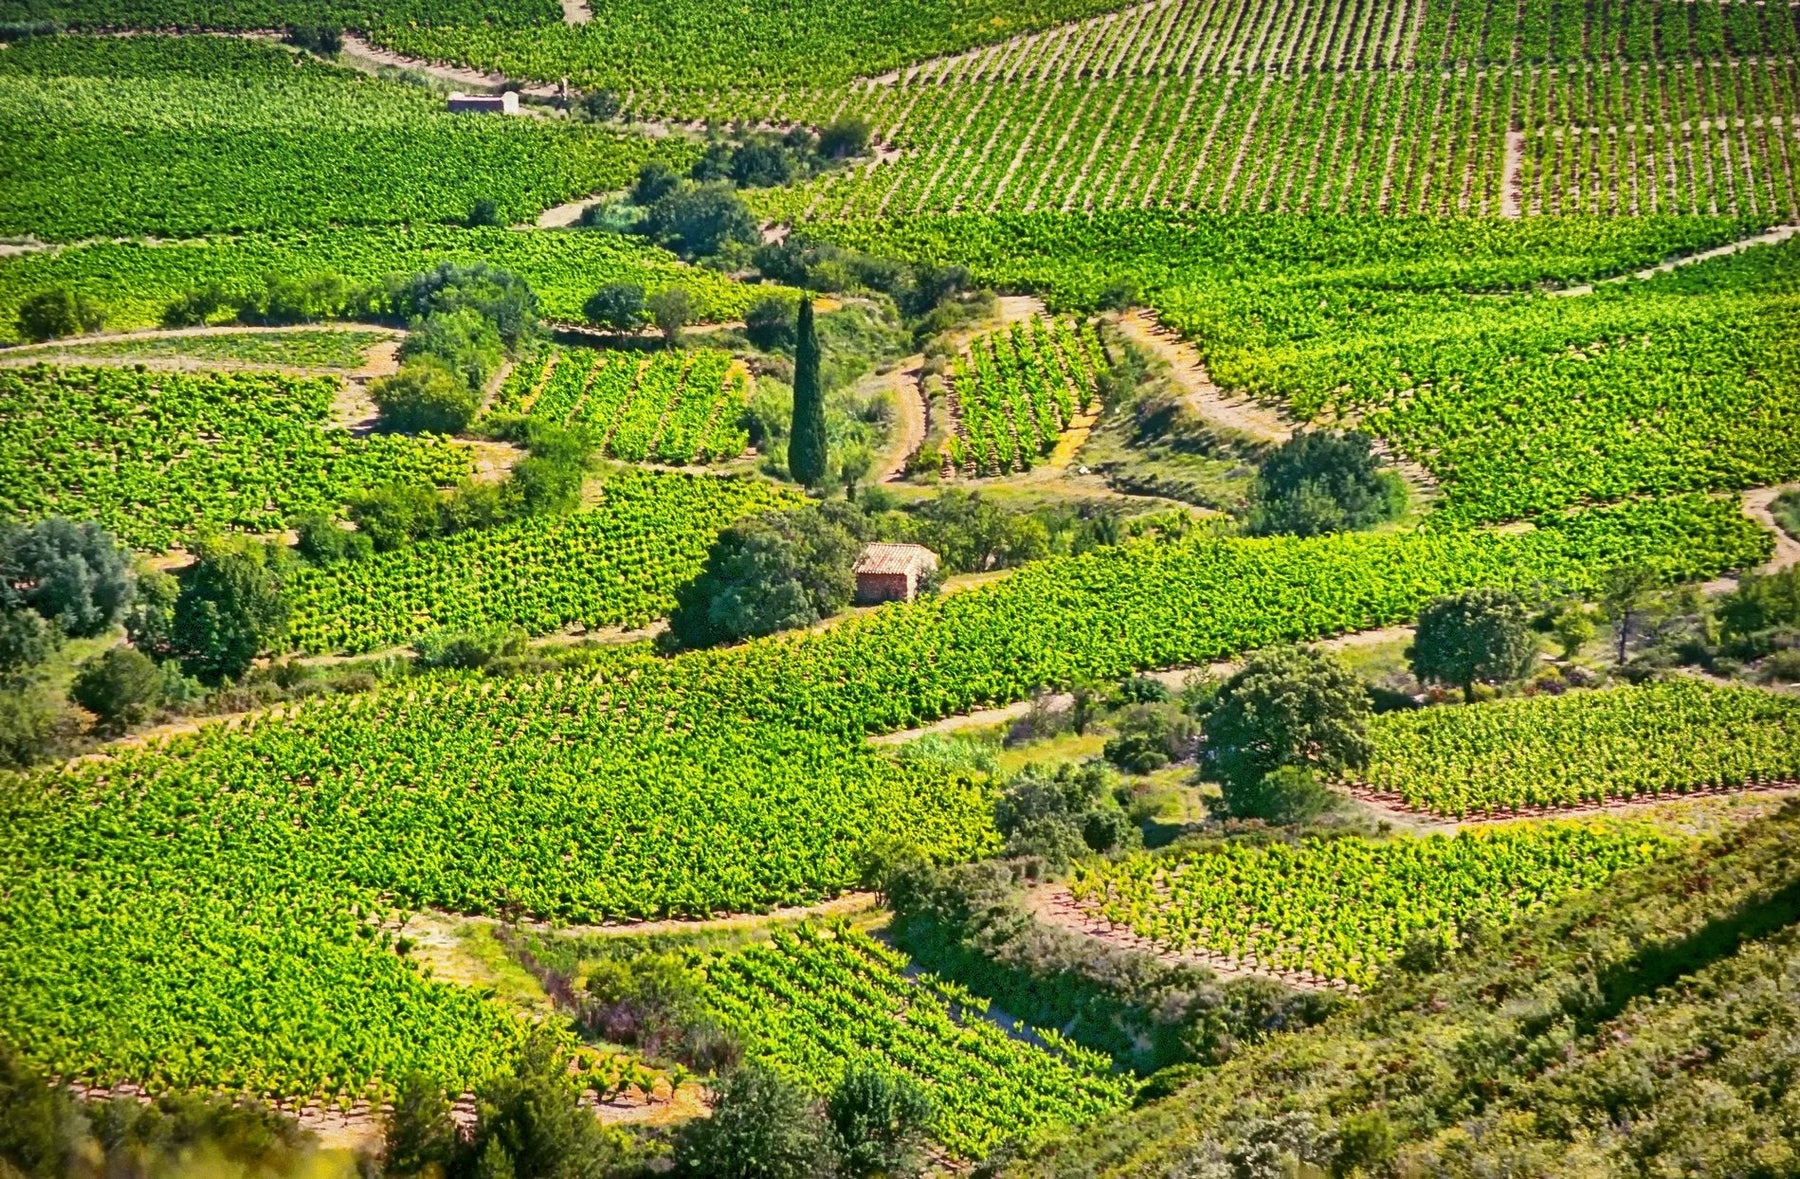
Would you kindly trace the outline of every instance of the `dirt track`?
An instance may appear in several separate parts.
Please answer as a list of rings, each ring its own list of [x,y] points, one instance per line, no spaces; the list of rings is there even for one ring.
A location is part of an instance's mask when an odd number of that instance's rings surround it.
[[[870,476],[871,480],[881,482],[896,480],[904,474],[908,459],[919,450],[926,437],[926,408],[919,380],[924,357],[917,354],[906,358],[888,372],[870,379],[875,386],[884,387],[891,393],[896,409],[895,431],[887,450]]]

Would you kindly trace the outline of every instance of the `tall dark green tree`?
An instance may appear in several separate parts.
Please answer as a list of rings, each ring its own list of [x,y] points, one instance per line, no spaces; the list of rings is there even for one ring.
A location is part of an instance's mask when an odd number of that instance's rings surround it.
[[[820,380],[820,353],[811,301],[804,298],[799,305],[796,333],[793,421],[788,450],[788,467],[794,478],[810,487],[823,481],[829,470],[823,390]]]

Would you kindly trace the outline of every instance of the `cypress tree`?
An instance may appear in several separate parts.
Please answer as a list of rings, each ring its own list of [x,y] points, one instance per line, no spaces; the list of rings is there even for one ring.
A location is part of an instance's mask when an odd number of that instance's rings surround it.
[[[824,399],[819,377],[820,353],[815,329],[813,308],[809,299],[803,299],[799,305],[796,336],[793,421],[788,451],[788,466],[793,477],[809,486],[816,486],[824,480],[828,470],[828,462]]]

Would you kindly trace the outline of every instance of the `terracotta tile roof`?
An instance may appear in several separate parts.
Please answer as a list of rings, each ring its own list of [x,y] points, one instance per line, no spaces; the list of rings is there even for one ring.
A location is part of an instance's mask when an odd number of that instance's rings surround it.
[[[856,574],[903,574],[937,566],[939,560],[934,552],[920,545],[875,543],[867,546],[853,567]]]

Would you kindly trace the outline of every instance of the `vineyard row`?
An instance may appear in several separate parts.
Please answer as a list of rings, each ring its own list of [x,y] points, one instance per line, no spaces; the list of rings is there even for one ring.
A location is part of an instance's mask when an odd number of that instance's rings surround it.
[[[945,461],[971,475],[1029,469],[1053,450],[1061,433],[1069,428],[1077,414],[1087,411],[1097,392],[1097,375],[1106,365],[1105,349],[1094,328],[1081,328],[1068,321],[1051,322],[1037,319],[1015,323],[1006,331],[978,337],[953,366],[949,386],[955,430]]]
[[[876,81],[959,83],[1041,81],[1219,73],[1336,71],[1483,64],[1597,61],[1718,60],[1791,55],[1800,44],[1793,5],[1642,0],[1338,0],[1154,0],[1142,5],[916,65]]]
[[[748,444],[739,412],[749,397],[749,376],[724,351],[660,352],[649,356],[629,351],[574,349],[552,349],[542,360],[518,366],[498,396],[495,411],[523,413],[540,420],[591,427],[602,436],[604,453],[629,462],[650,459],[673,463],[726,460],[740,455]]]
[[[1064,211],[1165,207],[1222,211],[1472,214],[1729,214],[1780,219],[1800,212],[1800,63],[1789,62],[1484,70],[1169,78],[997,85],[884,87],[863,96],[857,109],[901,154],[763,198],[763,211],[777,217],[849,220],[933,213]],[[778,117],[825,118],[844,105],[819,95],[790,97]]]

